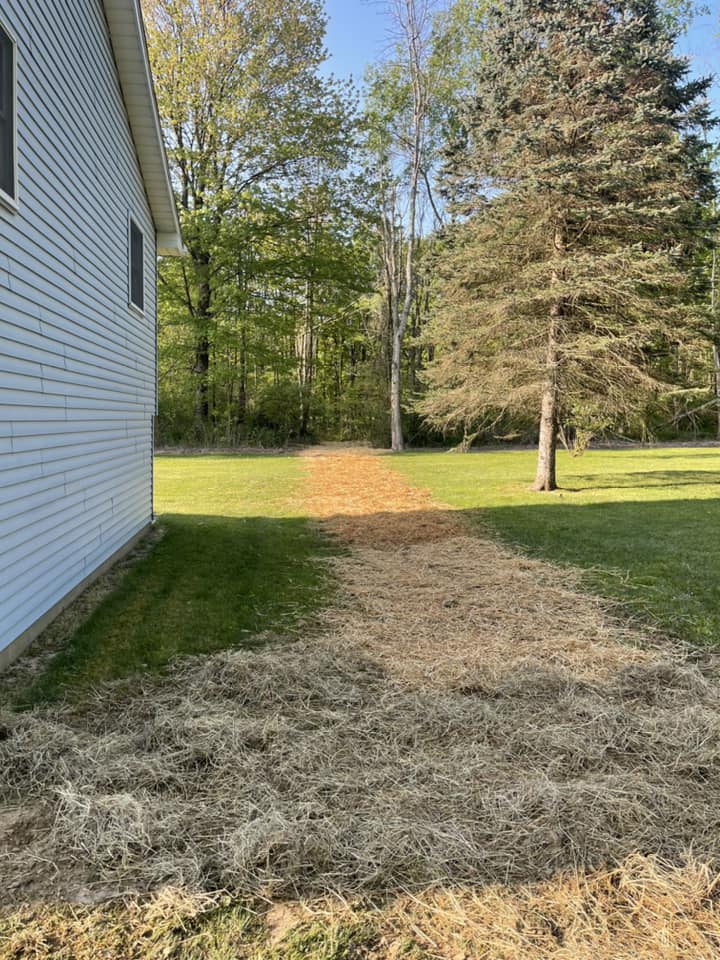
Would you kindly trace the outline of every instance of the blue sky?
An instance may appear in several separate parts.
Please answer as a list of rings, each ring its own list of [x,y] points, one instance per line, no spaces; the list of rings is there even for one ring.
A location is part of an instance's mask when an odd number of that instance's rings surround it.
[[[383,12],[382,5],[371,0],[325,0],[326,9],[329,19],[326,43],[330,56],[329,69],[337,75],[344,77],[351,74],[357,82],[361,81],[365,65],[381,57],[387,46],[387,22]]]
[[[720,83],[718,77],[720,70],[720,0],[714,0],[706,4],[712,12],[697,18],[679,44],[680,52],[690,57],[695,72],[704,75],[715,75],[711,96],[715,114],[720,116]]]
[[[325,0],[327,13],[329,18],[327,44],[330,57],[327,69],[339,76],[345,77],[351,74],[357,82],[361,80],[365,65],[381,56],[387,46],[387,24],[383,11],[382,3],[375,0]],[[690,56],[696,71],[705,74],[720,73],[720,0],[711,0],[707,4],[712,12],[696,19],[686,36],[682,38],[680,49],[683,54]],[[720,115],[720,83],[716,80],[713,89],[713,100],[716,114]]]

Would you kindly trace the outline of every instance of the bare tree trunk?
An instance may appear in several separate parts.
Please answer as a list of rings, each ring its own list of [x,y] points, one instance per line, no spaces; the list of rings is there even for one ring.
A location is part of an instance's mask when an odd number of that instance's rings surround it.
[[[391,417],[391,450],[398,452],[404,450],[404,442],[401,412],[401,358],[402,338],[396,331],[393,337],[391,365],[390,403]]]
[[[309,432],[312,392],[314,376],[314,349],[315,345],[313,317],[313,290],[311,282],[307,280],[305,294],[305,313],[302,330],[298,338],[298,382],[300,394],[300,413],[299,432],[301,437],[305,438]]]
[[[208,423],[210,411],[208,375],[210,366],[210,345],[208,335],[211,308],[210,263],[209,255],[203,252],[195,257],[195,267],[199,279],[198,288],[198,297],[195,318],[200,331],[196,341],[193,371],[197,376],[195,391],[195,406],[194,413],[197,429],[204,430]]]
[[[404,295],[401,308],[397,300],[392,318],[392,347],[390,400],[391,416],[391,449],[398,452],[405,448],[402,426],[401,370],[402,344],[415,294],[415,271],[418,191],[420,181],[425,124],[427,117],[429,97],[426,78],[423,74],[430,21],[428,0],[394,0],[390,5],[390,12],[406,46],[412,95],[412,128],[409,161],[410,175],[408,185],[407,237],[405,250]]]
[[[238,425],[244,424],[247,412],[247,357],[245,339],[245,333],[243,328],[240,339],[240,352],[238,372],[238,393],[236,418]]]
[[[210,365],[209,342],[207,336],[201,335],[196,342],[195,351],[195,362],[193,370],[197,377],[195,392],[195,408],[194,413],[197,426],[202,428],[208,423],[210,406],[209,401],[208,374]]]

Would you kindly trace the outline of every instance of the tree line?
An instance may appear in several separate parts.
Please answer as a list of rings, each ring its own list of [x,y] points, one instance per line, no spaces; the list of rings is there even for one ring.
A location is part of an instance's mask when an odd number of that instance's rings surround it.
[[[272,446],[323,439],[367,440],[399,451],[408,443],[470,444],[505,439],[539,442],[537,490],[554,489],[556,444],[579,451],[597,437],[668,438],[683,434],[718,435],[720,419],[716,181],[708,79],[695,78],[675,48],[692,8],[653,0],[387,0],[390,53],[368,69],[360,89],[323,71],[326,17],[320,0],[145,0],[146,32],[188,255],[159,265],[159,443],[167,445]]]

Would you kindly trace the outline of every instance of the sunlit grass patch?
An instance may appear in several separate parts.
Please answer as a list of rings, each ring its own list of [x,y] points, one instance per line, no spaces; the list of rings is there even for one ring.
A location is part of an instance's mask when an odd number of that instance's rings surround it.
[[[720,488],[720,449],[704,447],[613,450],[593,450],[578,458],[559,453],[559,490],[549,495],[529,492],[535,461],[535,451],[480,451],[470,454],[413,453],[386,461],[412,483],[428,488],[435,499],[467,512],[504,539],[543,559],[574,565],[585,570],[587,584],[602,593],[628,603],[647,619],[683,638],[708,645],[720,642]]]
[[[296,457],[158,457],[155,476],[156,508],[163,534],[153,549],[131,566],[124,578],[73,635],[19,699],[25,705],[83,691],[102,682],[143,672],[163,670],[177,656],[211,653],[226,648],[258,645],[269,631],[290,630],[304,622],[328,598],[329,580],[319,558],[328,553],[328,545],[297,507],[303,480],[302,464]]]

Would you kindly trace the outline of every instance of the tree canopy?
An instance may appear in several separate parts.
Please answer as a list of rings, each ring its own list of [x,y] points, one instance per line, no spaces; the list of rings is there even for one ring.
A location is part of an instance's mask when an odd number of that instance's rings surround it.
[[[502,0],[393,0],[388,10],[396,32],[383,60],[370,68],[362,89],[332,78],[323,67],[326,20],[321,0],[145,0],[148,40],[189,256],[160,266],[160,440],[165,443],[278,444],[311,438],[368,439],[380,445],[498,438],[544,438],[540,488],[552,487],[553,449],[558,437],[580,450],[591,436],[636,436],[715,428],[718,397],[716,301],[714,173],[707,141],[713,122],[706,102],[707,86],[676,53],[678,38],[698,7],[683,0]]]

